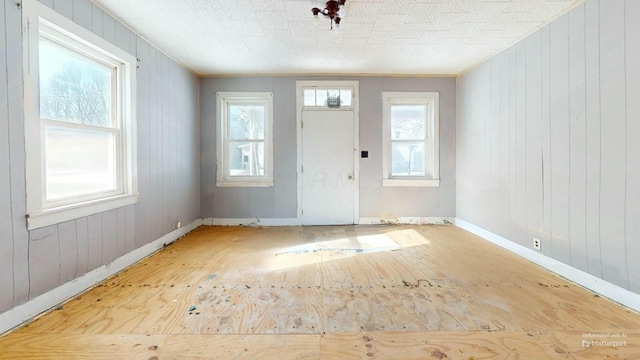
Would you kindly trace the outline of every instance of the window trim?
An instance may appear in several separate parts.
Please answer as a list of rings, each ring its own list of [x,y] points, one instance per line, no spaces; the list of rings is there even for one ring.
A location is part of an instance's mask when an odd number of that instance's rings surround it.
[[[273,176],[273,92],[216,92],[216,158],[217,162],[216,177],[216,187],[274,187]],[[264,139],[264,176],[231,176],[229,173],[228,162],[226,159],[226,145],[228,141],[226,136],[227,122],[226,114],[225,110],[229,103],[238,102],[247,102],[253,101],[265,104],[267,108],[265,112],[266,121]]]
[[[136,69],[137,61],[135,57],[35,0],[25,0],[23,4],[23,23],[25,24],[23,38],[24,114],[26,171],[27,229],[31,230],[134,204],[138,201],[136,150]],[[104,192],[101,197],[77,196],[74,201],[45,201],[44,152],[44,124],[40,117],[39,86],[39,41],[42,37],[55,44],[68,47],[94,61],[103,62],[116,67],[116,76],[117,88],[113,90],[116,115],[119,119],[113,129],[121,133],[116,142],[117,149],[116,154],[121,164],[116,170],[121,181],[117,184],[121,191]]]
[[[439,170],[439,92],[389,92],[383,91],[383,177],[382,182],[383,186],[404,186],[427,187],[438,187],[440,183]],[[395,176],[391,175],[392,163],[391,114],[391,105],[396,104],[427,104],[428,106],[426,125],[428,135],[425,139],[425,147],[426,151],[429,155],[428,160],[425,165],[426,176]]]

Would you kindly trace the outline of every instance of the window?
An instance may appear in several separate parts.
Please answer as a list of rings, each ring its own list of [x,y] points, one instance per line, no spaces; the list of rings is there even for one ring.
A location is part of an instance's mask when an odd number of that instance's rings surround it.
[[[24,43],[26,57],[25,68],[25,141],[27,161],[27,197],[28,227],[32,229],[132,204],[137,201],[135,172],[135,58],[36,1],[29,1],[24,3],[26,21],[29,25]]]
[[[238,92],[220,92],[216,93],[217,101],[217,187],[262,187],[273,186],[272,139],[272,108],[273,98],[272,93],[250,92],[246,93]]]
[[[383,186],[439,186],[439,151],[438,147],[439,127],[439,94],[435,92],[383,92],[383,146]]]
[[[353,108],[352,104],[353,92],[352,88],[324,88],[308,87],[303,89],[304,101],[304,107],[309,109],[310,108]]]

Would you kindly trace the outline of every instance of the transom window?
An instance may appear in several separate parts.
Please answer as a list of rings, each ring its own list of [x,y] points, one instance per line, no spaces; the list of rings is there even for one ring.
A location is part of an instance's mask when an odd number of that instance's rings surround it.
[[[25,0],[25,23],[30,24],[25,37],[25,50],[30,66],[25,66],[25,141],[27,161],[27,197],[28,227],[32,229],[132,204],[137,201],[135,161],[135,80],[136,58],[38,2]]]
[[[272,167],[272,93],[253,93],[217,92],[217,125],[218,137],[217,158],[218,162],[217,181],[217,186],[273,186]]]
[[[309,87],[303,89],[304,101],[304,107],[309,108],[317,107],[324,108],[336,108],[345,107],[349,108],[353,106],[352,104],[353,90],[350,88],[323,88]]]
[[[438,108],[439,94],[434,92],[383,92],[384,160],[384,168],[383,185],[388,186],[439,186],[438,154]]]

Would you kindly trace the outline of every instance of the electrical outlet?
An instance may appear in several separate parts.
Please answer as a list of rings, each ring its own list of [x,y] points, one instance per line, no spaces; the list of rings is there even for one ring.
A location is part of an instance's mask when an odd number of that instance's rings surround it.
[[[181,226],[181,221],[177,220],[179,221],[176,221],[176,229],[180,228]]]
[[[541,250],[541,243],[540,239],[534,238],[533,239],[533,247],[537,250]]]

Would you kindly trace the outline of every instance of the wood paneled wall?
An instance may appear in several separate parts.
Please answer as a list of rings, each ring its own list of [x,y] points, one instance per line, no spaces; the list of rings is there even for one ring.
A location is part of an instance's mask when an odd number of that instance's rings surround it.
[[[198,78],[192,74],[117,21],[88,0],[40,0],[46,5],[140,59],[137,75],[137,96],[138,178],[140,195],[138,204],[105,212],[28,232],[26,228],[24,133],[23,123],[21,10],[13,0],[0,0],[0,44],[0,52],[0,313],[86,273],[174,230],[176,219],[188,224],[199,217],[199,151]]]
[[[369,150],[369,158],[360,159],[359,187],[360,217],[453,217],[455,213],[455,152],[456,86],[455,79],[450,77],[350,76],[301,76],[226,77],[203,78],[200,83],[201,145],[201,216],[219,218],[295,218],[297,210],[296,193],[296,81],[301,80],[346,80],[359,82],[360,111],[359,150]],[[274,188],[219,188],[215,186],[216,174],[215,95],[216,91],[269,91],[274,93]],[[440,95],[440,187],[382,187],[382,113],[382,91],[437,91]]]
[[[457,217],[470,222],[527,247],[532,247],[532,237],[541,238],[544,254],[634,292],[640,293],[640,223],[640,130],[640,70],[636,64],[640,54],[640,2],[633,0],[589,0],[458,79],[457,128]]]

